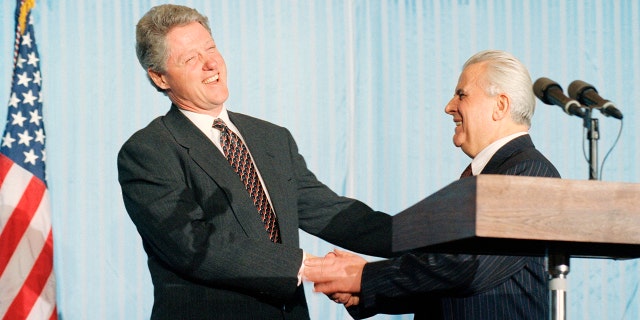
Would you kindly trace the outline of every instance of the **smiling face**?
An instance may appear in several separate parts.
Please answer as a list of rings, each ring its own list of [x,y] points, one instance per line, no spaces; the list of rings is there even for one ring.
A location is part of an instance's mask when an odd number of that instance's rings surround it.
[[[213,39],[209,32],[199,22],[193,22],[186,25],[173,27],[166,35],[166,45],[169,53],[166,65],[166,73],[159,73],[148,69],[149,75],[156,85],[165,90],[171,101],[183,109],[199,113],[204,113],[217,116],[228,97],[227,72],[224,60],[217,48]]]
[[[482,150],[492,142],[500,138],[498,135],[496,117],[501,110],[500,104],[503,96],[499,95],[490,95],[486,92],[483,74],[485,70],[485,63],[476,63],[465,68],[461,74],[456,88],[454,96],[445,107],[445,112],[453,116],[453,120],[456,126],[453,138],[454,145],[461,148],[465,154],[473,158]]]

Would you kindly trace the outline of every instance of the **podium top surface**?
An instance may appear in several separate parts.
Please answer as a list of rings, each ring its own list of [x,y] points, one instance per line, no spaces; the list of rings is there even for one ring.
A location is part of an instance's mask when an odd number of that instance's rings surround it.
[[[640,257],[640,184],[587,180],[583,181],[553,178],[496,175],[480,175],[458,180],[394,216],[393,221],[393,249],[397,252],[416,249],[438,252],[452,252],[515,255],[544,255],[551,250],[577,257],[626,258]]]

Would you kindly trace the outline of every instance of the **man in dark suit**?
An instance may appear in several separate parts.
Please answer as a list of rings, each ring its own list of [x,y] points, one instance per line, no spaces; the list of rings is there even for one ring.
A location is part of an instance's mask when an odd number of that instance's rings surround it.
[[[336,250],[325,257],[307,260],[304,276],[315,283],[315,290],[329,295],[337,302],[345,303],[354,317],[365,318],[380,313],[415,313],[415,319],[544,319],[548,317],[549,305],[544,258],[511,256],[451,254],[435,254],[417,251],[408,253],[394,259],[368,263],[358,256],[344,251]],[[452,142],[473,160],[463,177],[478,174],[497,174],[548,177],[559,177],[558,171],[534,146],[528,134],[535,104],[531,80],[525,66],[510,54],[502,51],[483,51],[470,58],[465,64],[453,97],[445,108],[445,112],[451,115],[456,126]]]
[[[361,202],[335,194],[309,171],[288,130],[265,121],[227,110],[224,104],[228,96],[226,65],[213,40],[207,19],[194,9],[173,5],[161,5],[153,8],[141,18],[136,29],[136,53],[153,86],[170,98],[172,105],[167,114],[154,120],[125,142],[118,155],[118,170],[125,206],[142,239],[154,288],[152,319],[308,319],[309,315],[300,278],[305,253],[299,247],[299,229],[346,248],[371,255],[388,256],[391,250],[391,216],[372,210]]]

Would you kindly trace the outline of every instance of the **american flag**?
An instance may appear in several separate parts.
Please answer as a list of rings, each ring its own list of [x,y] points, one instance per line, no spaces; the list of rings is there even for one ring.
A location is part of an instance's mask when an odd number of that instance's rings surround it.
[[[8,105],[7,121],[0,149],[0,319],[58,319],[55,300],[55,281],[53,269],[53,244],[49,198],[45,174],[45,134],[43,121],[41,88],[42,82],[39,57],[30,13],[35,4],[35,0],[18,0],[16,10],[16,33],[12,85]]]

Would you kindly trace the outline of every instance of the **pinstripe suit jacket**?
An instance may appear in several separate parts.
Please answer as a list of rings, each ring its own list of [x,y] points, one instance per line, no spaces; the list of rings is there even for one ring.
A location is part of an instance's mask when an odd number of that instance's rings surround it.
[[[483,319],[547,319],[549,310],[549,306],[544,257],[497,256],[493,255],[431,254],[415,251],[392,260],[385,260],[366,264],[362,276],[362,289],[359,307],[348,309],[355,318],[365,318],[378,313],[415,313],[415,319]],[[523,135],[511,141],[499,149],[482,171],[483,174],[495,174],[550,177],[559,177],[558,171],[534,146],[529,135]]]
[[[307,168],[289,131],[272,123],[229,111],[229,118],[241,133],[263,178],[279,222],[282,244],[272,243],[244,186],[225,158],[208,138],[173,105],[170,111],[133,135],[123,146],[118,155],[118,170],[125,206],[142,239],[154,288],[153,319],[309,319],[303,288],[297,285],[297,276],[302,260],[302,251],[299,247],[299,229],[351,250],[377,256],[388,256],[391,248],[391,216],[373,211],[363,203],[337,195],[319,181]]]

